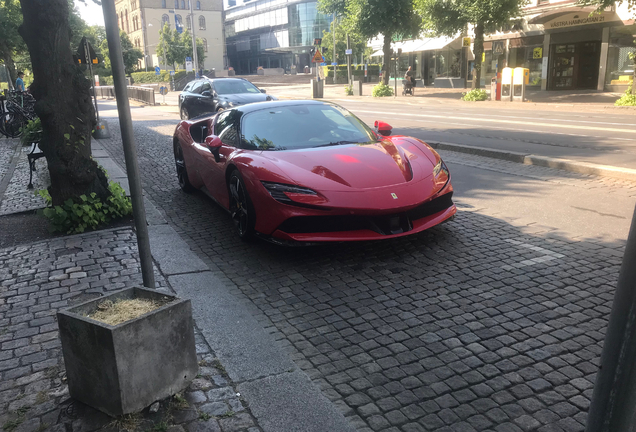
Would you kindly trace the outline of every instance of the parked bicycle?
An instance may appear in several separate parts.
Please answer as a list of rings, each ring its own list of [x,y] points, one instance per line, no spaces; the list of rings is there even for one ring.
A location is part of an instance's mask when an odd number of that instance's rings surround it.
[[[34,108],[35,104],[35,99],[28,92],[8,91],[5,95],[0,97],[0,133],[10,138],[20,137],[22,127],[26,125],[28,121],[37,118]]]

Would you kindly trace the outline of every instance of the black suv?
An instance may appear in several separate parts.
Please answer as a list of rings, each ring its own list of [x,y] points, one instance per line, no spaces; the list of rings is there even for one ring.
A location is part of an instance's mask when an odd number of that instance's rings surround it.
[[[186,86],[179,97],[179,107],[181,119],[187,119],[199,116],[205,114],[212,114],[236,106],[256,102],[277,100],[277,98],[264,94],[266,90],[261,90],[245,79],[239,78],[208,78],[204,77],[190,82]]]

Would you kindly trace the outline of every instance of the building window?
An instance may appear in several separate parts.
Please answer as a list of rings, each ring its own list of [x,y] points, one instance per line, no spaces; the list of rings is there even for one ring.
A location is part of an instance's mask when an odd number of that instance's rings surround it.
[[[162,0],[162,8],[166,8],[166,0]]]
[[[199,19],[199,29],[201,30],[205,30],[206,28],[205,18],[204,16],[200,16]]]
[[[204,52],[208,52],[208,43],[206,38],[203,38],[202,40],[203,42]]]
[[[201,9],[201,5],[200,1],[197,1],[196,5],[196,9],[199,10]]]
[[[162,17],[162,29],[167,23],[169,26],[169,16],[167,14],[163,14]]]
[[[189,15],[186,21],[187,21],[187,29],[190,30],[191,30],[192,27],[191,24],[192,17],[190,16]]]
[[[179,7],[179,0],[175,0],[175,9],[178,9]]]
[[[228,7],[231,7],[236,6],[236,0],[228,0]]]
[[[175,21],[177,22],[179,27],[181,27],[183,26],[182,21],[182,16],[178,14],[175,17]]]
[[[129,11],[125,10],[125,19],[126,29],[126,33],[128,33],[130,32],[129,27],[128,12]]]
[[[181,0],[181,9],[186,9],[185,4],[185,0]]]

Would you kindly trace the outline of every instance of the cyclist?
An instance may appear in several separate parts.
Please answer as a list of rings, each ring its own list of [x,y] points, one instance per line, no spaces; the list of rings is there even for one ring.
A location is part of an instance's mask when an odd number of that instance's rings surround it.
[[[25,92],[25,85],[23,80],[24,74],[21,70],[18,74],[18,78],[16,80],[16,84],[15,86],[17,91]]]

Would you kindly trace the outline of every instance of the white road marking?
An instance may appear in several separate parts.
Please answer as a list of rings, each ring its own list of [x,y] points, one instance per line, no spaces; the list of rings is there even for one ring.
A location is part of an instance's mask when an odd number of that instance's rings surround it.
[[[425,118],[434,118],[455,120],[459,120],[487,122],[495,123],[520,124],[520,121],[505,120],[490,118],[461,117],[446,115],[416,114],[397,112],[386,113],[388,112],[375,111],[356,110],[356,112],[385,115],[389,114],[392,115],[398,115]],[[632,133],[636,132],[636,129],[628,129],[608,128],[580,125],[582,126],[547,123],[537,123],[537,125],[561,128],[570,129],[583,129],[601,131],[615,132]]]
[[[521,261],[517,263],[511,265],[507,265],[501,266],[502,269],[507,270],[511,270],[517,268],[521,268],[537,264],[543,263],[564,257],[565,255],[543,248],[511,239],[505,239],[506,242],[513,244],[517,246],[529,249],[535,252],[543,254],[542,256],[531,259]]]

